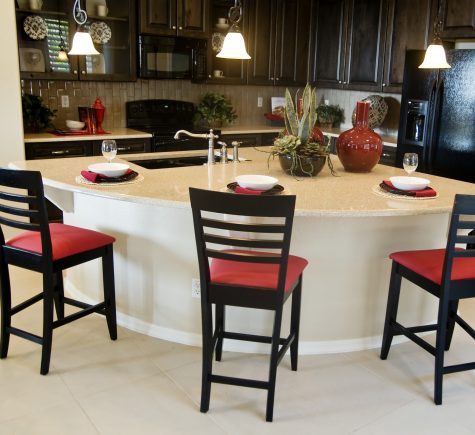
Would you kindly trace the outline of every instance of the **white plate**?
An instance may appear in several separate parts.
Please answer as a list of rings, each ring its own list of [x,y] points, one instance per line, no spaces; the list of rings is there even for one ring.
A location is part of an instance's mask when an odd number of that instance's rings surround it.
[[[92,164],[88,166],[88,170],[92,172],[96,173],[110,177],[119,177],[125,174],[129,168],[129,165],[120,163],[95,163],[97,164]]]
[[[390,180],[394,187],[401,190],[422,190],[426,188],[430,184],[430,180],[423,178],[418,177],[402,176],[398,176],[394,177],[390,177]]]
[[[89,32],[94,43],[100,44],[104,44],[110,41],[112,35],[110,27],[104,22],[98,21],[91,24]]]
[[[45,61],[43,53],[40,49],[32,48],[19,48],[20,71],[29,72],[45,72]]]
[[[38,40],[42,40],[46,37],[48,33],[48,29],[46,23],[43,18],[38,15],[30,15],[25,18],[23,23],[23,27],[25,32],[31,39]]]
[[[236,181],[240,187],[257,190],[268,190],[274,187],[278,183],[278,179],[273,177],[260,175],[241,175],[236,177]]]

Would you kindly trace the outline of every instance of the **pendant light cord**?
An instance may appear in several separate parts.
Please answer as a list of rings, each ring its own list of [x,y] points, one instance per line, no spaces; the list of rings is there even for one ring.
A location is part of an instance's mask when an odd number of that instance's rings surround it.
[[[74,19],[79,26],[82,26],[87,20],[87,14],[85,10],[81,8],[80,0],[75,0],[73,8],[73,15]]]
[[[235,0],[235,2],[234,6],[230,7],[228,14],[229,21],[234,25],[240,22],[242,18],[242,5],[240,1],[241,0]]]

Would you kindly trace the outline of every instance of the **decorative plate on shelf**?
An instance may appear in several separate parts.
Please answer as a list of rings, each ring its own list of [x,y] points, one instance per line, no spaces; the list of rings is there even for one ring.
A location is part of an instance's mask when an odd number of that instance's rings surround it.
[[[218,52],[222,49],[223,44],[224,40],[224,36],[223,34],[219,32],[216,32],[212,34],[211,43],[212,41],[212,47],[213,51]]]
[[[94,42],[100,44],[104,44],[110,41],[112,35],[110,27],[104,22],[100,21],[91,24],[89,32],[93,41]]]
[[[23,27],[26,34],[32,39],[36,40],[40,40],[44,39],[47,35],[48,31],[46,23],[43,18],[37,15],[30,15],[25,18],[23,23]]]

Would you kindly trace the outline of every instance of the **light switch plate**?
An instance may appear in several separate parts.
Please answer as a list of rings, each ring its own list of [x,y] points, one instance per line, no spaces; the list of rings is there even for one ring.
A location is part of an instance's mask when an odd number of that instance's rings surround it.
[[[61,98],[61,106],[64,108],[68,108],[69,106],[69,96],[67,95],[62,95]]]
[[[262,107],[263,105],[263,99],[262,97],[258,97],[257,100],[257,105],[258,107]]]

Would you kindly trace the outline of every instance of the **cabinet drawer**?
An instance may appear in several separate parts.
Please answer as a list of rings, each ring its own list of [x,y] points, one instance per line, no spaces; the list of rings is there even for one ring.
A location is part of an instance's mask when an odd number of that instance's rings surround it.
[[[389,166],[396,166],[396,147],[387,146],[383,146],[383,151],[380,159],[379,164],[381,164]]]
[[[56,158],[75,157],[87,156],[91,155],[91,142],[85,141],[80,141],[76,142],[43,143],[29,143],[25,144],[25,152],[27,160]]]
[[[124,139],[116,140],[117,144],[118,154],[146,153],[151,151],[151,143],[150,139],[146,138],[140,138],[136,139]],[[101,149],[102,141],[94,141],[93,146],[93,155],[101,155],[102,153]]]

